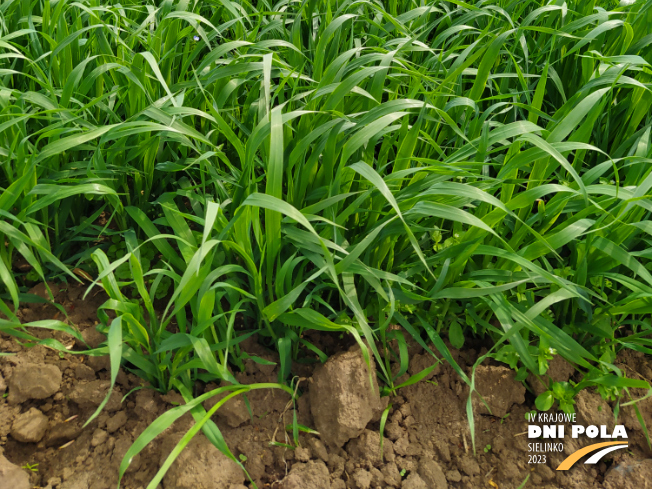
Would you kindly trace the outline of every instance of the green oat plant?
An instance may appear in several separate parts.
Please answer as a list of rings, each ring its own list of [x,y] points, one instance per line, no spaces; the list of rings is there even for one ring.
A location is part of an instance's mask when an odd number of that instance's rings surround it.
[[[558,400],[570,411],[574,393],[591,385],[616,403],[633,388],[650,389],[647,382],[628,378],[613,362],[624,347],[650,354],[652,283],[650,246],[651,130],[652,2],[578,1],[334,1],[316,0],[249,3],[245,1],[81,2],[8,0],[0,4],[0,186],[17,196],[2,208],[2,262],[1,278],[15,304],[20,288],[10,272],[14,250],[31,263],[43,263],[49,276],[74,263],[97,275],[112,298],[104,307],[119,314],[109,327],[113,367],[123,362],[161,389],[187,386],[192,379],[221,379],[231,394],[247,387],[229,384],[228,369],[242,360],[232,322],[239,313],[266,344],[279,350],[281,383],[290,378],[292,361],[327,357],[302,336],[309,330],[348,332],[376,359],[385,394],[395,392],[408,364],[407,337],[448,361],[475,392],[475,367],[490,355],[518,370],[518,378],[544,374],[556,353],[577,367],[583,381],[550,387],[538,404],[550,408]],[[195,398],[168,413],[133,445],[138,451],[184,409],[193,409],[198,425],[221,450],[227,450]],[[466,374],[455,362],[446,343],[460,349],[469,336],[489,336],[496,345]],[[105,258],[107,226],[96,223],[101,212],[110,216],[111,229],[126,236],[126,255],[112,264]],[[174,284],[172,298],[161,317],[149,304],[163,276]],[[138,273],[138,245],[157,248],[156,268]],[[112,273],[129,261],[133,282],[120,284]],[[475,450],[471,396],[466,408]]]
[[[156,487],[180,452],[200,429],[214,445],[246,471],[241,461],[228,448],[217,426],[210,418],[229,398],[257,389],[280,388],[294,397],[293,389],[283,384],[264,383],[240,385],[231,372],[230,363],[244,370],[242,360],[247,357],[259,362],[269,362],[240,351],[237,345],[256,331],[236,336],[234,329],[236,314],[244,312],[242,305],[256,298],[241,288],[237,275],[248,275],[247,269],[235,264],[224,264],[225,254],[222,249],[231,248],[238,252],[237,246],[215,238],[214,225],[220,214],[219,205],[208,202],[203,233],[195,236],[183,220],[176,222],[177,236],[157,234],[149,240],[139,244],[133,230],[126,233],[127,254],[110,264],[105,252],[98,248],[92,255],[99,272],[98,279],[87,289],[87,295],[99,280],[109,298],[97,311],[107,337],[106,345],[111,362],[111,385],[105,398],[93,415],[86,421],[86,426],[100,413],[109,399],[122,362],[162,394],[176,388],[187,402],[167,412],[148,427],[129,449],[120,468],[120,477],[124,474],[133,456],[140,452],[150,441],[185,413],[191,412],[196,423],[179,442],[149,485]],[[160,248],[164,255],[184,270],[180,275],[170,264],[163,268],[143,269],[140,251],[149,242]],[[155,311],[153,299],[165,279],[172,283],[169,298],[162,314]],[[194,399],[193,392],[197,380],[229,383]],[[118,281],[115,273],[125,261],[129,264],[130,282]],[[129,207],[128,211],[147,229],[154,226],[138,209]],[[216,395],[223,396],[207,413],[200,403]],[[169,237],[178,243],[179,255],[166,241]],[[122,292],[132,285],[132,299]],[[106,311],[113,311],[112,321]],[[172,200],[165,206],[175,207]]]

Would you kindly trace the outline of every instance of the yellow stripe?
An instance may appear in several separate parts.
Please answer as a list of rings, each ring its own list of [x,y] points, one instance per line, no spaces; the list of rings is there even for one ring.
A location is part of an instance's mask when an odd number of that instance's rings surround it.
[[[621,444],[626,444],[622,441],[616,441],[614,442],[604,442],[591,445],[578,450],[569,456],[558,466],[556,470],[567,470],[571,468],[579,459],[588,454],[601,448]]]

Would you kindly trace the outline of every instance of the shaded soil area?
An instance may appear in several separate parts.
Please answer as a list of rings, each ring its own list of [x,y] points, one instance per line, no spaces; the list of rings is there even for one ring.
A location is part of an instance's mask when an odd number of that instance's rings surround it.
[[[476,456],[465,412],[469,389],[449,365],[443,362],[418,383],[399,390],[396,396],[380,398],[369,382],[369,372],[357,346],[345,347],[337,338],[324,336],[319,346],[334,354],[326,364],[317,367],[297,365],[293,372],[303,378],[296,412],[299,424],[318,430],[319,435],[301,433],[297,449],[269,445],[271,441],[292,445],[292,434],[285,428],[292,423],[294,409],[286,392],[274,389],[253,391],[246,396],[253,415],[249,415],[244,398],[236,397],[220,408],[214,418],[232,452],[240,459],[259,488],[351,489],[390,488],[414,489],[447,488],[643,488],[652,480],[652,455],[633,406],[620,406],[618,422],[627,428],[629,447],[609,454],[597,465],[578,464],[569,471],[554,470],[573,451],[599,440],[565,438],[562,453],[547,453],[546,463],[530,463],[528,443],[554,440],[528,440],[525,414],[533,409],[535,394],[544,390],[535,378],[529,378],[532,393],[515,380],[513,371],[488,361],[476,369],[475,382],[487,405],[474,397]],[[108,359],[56,352],[44,346],[25,348],[8,336],[1,336],[0,351],[16,353],[0,359],[0,419],[0,489],[106,489],[116,487],[121,459],[138,435],[161,414],[184,401],[174,392],[163,395],[149,389],[135,375],[121,371],[113,394],[101,415],[83,429],[83,425],[102,401],[110,385]],[[253,486],[238,465],[224,457],[201,433],[186,447],[161,483],[162,489],[241,489]],[[159,436],[133,460],[121,484],[126,489],[145,489],[176,443],[194,423],[188,413]],[[96,329],[95,310],[106,298],[101,294],[80,300],[84,287],[71,286],[56,293],[56,301],[63,305],[89,345],[95,347],[105,339]],[[596,392],[583,391],[576,398],[577,423],[614,427],[614,404],[605,402]],[[642,354],[630,352],[621,354],[615,364],[630,377],[652,380],[652,362]],[[245,371],[234,374],[242,384],[277,381],[276,367],[247,361]],[[434,363],[434,359],[414,343],[408,342],[411,365],[399,383]],[[59,312],[51,305],[28,305],[18,312],[23,322],[55,318]],[[451,353],[470,376],[472,363],[485,351],[480,347]],[[251,338],[242,344],[249,354],[277,363],[278,357]],[[557,358],[549,371],[555,380],[568,380],[575,370]],[[652,397],[637,404],[647,426],[652,428]],[[42,338],[49,334],[76,350],[84,349],[64,334],[29,331]],[[380,447],[381,414],[389,404],[382,451]],[[646,392],[632,391],[634,398],[642,397]],[[44,296],[43,288],[31,292]],[[206,402],[207,409],[217,401]]]

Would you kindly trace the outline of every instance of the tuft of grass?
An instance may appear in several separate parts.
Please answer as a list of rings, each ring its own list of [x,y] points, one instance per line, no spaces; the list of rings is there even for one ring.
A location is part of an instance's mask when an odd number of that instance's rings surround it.
[[[468,337],[486,337],[495,343],[488,355],[518,370],[518,379],[545,374],[553,355],[560,355],[579,369],[581,382],[551,385],[536,407],[572,409],[572,396],[590,385],[614,401],[632,388],[651,388],[613,366],[617,353],[625,348],[651,354],[652,268],[650,215],[652,98],[651,3],[603,0],[555,2],[492,0],[478,3],[310,1],[273,4],[224,1],[180,2],[6,1],[0,5],[0,280],[6,292],[0,299],[0,329],[32,342],[14,314],[31,279],[92,277],[111,297],[99,312],[109,342],[99,352],[110,352],[113,380],[122,364],[161,389],[178,388],[188,403],[163,415],[139,438],[120,469],[179,412],[191,409],[197,423],[188,438],[201,429],[218,448],[235,459],[191,392],[193,380],[220,380],[231,396],[255,387],[239,386],[230,372],[246,359],[238,344],[253,333],[280,354],[278,387],[287,388],[293,361],[326,361],[326,355],[303,334],[311,330],[353,335],[368,362],[374,357],[385,394],[402,387],[394,382],[408,370],[407,339],[412,338],[433,355],[447,359],[474,393],[474,380],[455,363],[447,345],[462,349]],[[32,277],[11,270],[18,258],[30,264]],[[473,412],[469,397],[467,412],[475,451]],[[155,487],[177,451],[149,487]],[[153,306],[157,299],[166,303],[162,312]],[[427,376],[424,370],[403,386]],[[40,327],[63,328],[52,321]]]

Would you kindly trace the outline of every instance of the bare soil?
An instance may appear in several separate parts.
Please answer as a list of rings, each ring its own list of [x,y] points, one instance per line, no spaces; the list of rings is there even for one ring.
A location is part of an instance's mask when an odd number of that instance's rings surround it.
[[[254,416],[249,416],[243,400],[236,398],[220,409],[214,418],[232,452],[239,457],[259,488],[353,489],[384,488],[422,489],[439,488],[512,488],[525,487],[560,488],[642,488],[652,484],[652,454],[632,406],[621,407],[617,423],[626,425],[630,448],[613,452],[596,465],[578,464],[567,472],[555,471],[559,463],[577,448],[597,441],[565,439],[564,452],[547,456],[546,463],[529,464],[526,413],[534,408],[535,392],[542,390],[530,379],[534,392],[527,391],[504,366],[487,362],[476,370],[476,384],[492,411],[474,398],[476,449],[474,457],[466,412],[468,388],[448,364],[439,365],[424,381],[401,389],[395,397],[372,400],[373,391],[334,392],[353,388],[369,376],[357,374],[355,348],[348,350],[337,337],[322,337],[320,345],[330,354],[342,349],[333,361],[340,371],[352,370],[345,379],[323,367],[296,365],[293,373],[305,378],[297,407],[298,423],[313,428],[320,424],[320,436],[300,434],[300,447],[294,450],[270,445],[271,441],[291,443],[285,426],[292,422],[293,410],[288,408],[289,395],[279,390],[255,391],[247,396]],[[43,346],[25,348],[8,336],[1,336],[0,351],[13,352],[14,356],[0,358],[0,391],[8,391],[0,402],[0,448],[9,463],[0,456],[0,489],[23,489],[21,469],[30,481],[23,487],[55,489],[106,489],[117,486],[118,467],[130,444],[157,416],[184,401],[174,392],[162,395],[148,388],[133,374],[121,372],[115,392],[102,414],[87,427],[81,428],[103,398],[109,386],[108,359],[71,354],[61,354]],[[200,434],[183,452],[162,483],[162,489],[241,489],[253,486],[236,464],[224,457]],[[144,489],[176,442],[193,423],[189,415],[180,419],[135,458],[121,485],[127,489]],[[84,287],[57,288],[56,298],[92,347],[104,340],[95,328],[97,307],[106,299],[100,294],[81,300]],[[606,403],[596,392],[583,391],[577,398],[576,410],[581,423],[613,426],[613,404]],[[652,381],[652,362],[642,354],[628,352],[620,355],[616,365],[631,377]],[[242,384],[277,381],[276,367],[250,362],[237,377]],[[19,310],[23,322],[62,317],[53,306],[32,304]],[[432,358],[410,342],[411,367],[404,379],[432,364]],[[457,362],[470,373],[472,364],[484,350],[451,351]],[[278,358],[252,338],[244,345],[249,353],[275,362]],[[379,447],[380,414],[389,401],[391,407],[385,428],[382,458]],[[652,397],[637,405],[648,427],[652,427]],[[551,370],[558,380],[566,380],[574,372],[558,360]],[[325,418],[322,407],[332,398],[343,402],[328,409],[337,414]],[[67,345],[74,341],[61,332],[52,335]],[[31,292],[44,296],[44,288],[40,285]],[[84,345],[73,345],[72,350],[82,350]],[[634,398],[646,393],[632,391]],[[45,338],[41,330],[31,332]]]

